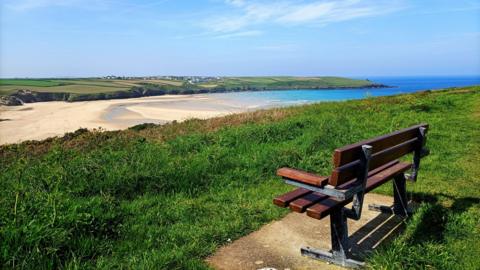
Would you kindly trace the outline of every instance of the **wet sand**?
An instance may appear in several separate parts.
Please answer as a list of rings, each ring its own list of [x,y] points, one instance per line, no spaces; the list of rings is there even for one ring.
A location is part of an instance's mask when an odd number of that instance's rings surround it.
[[[203,119],[251,110],[261,107],[263,105],[224,99],[217,95],[172,95],[127,99],[78,102],[69,103],[65,102],[45,102],[26,104],[22,106],[0,106],[0,144],[16,143],[27,140],[39,140],[55,136],[61,136],[65,133],[74,131],[80,128],[101,128],[107,130],[117,130],[143,123],[166,123],[174,120],[181,121],[192,118]]]

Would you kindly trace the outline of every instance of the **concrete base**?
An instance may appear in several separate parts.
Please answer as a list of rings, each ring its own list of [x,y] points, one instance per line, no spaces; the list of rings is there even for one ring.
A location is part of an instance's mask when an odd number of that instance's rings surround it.
[[[292,212],[281,220],[273,222],[264,226],[259,230],[239,239],[228,245],[221,248],[212,256],[207,259],[208,264],[216,269],[240,270],[247,269],[276,269],[280,270],[291,269],[342,269],[337,266],[305,257],[300,254],[300,248],[306,246],[327,251],[330,249],[330,232],[329,217],[319,220],[311,218],[306,215]],[[366,194],[362,216],[359,221],[348,220],[349,238],[354,255],[361,257],[365,256],[380,244],[403,229],[403,218],[368,210],[367,204],[374,204],[393,205],[393,198],[375,194]]]

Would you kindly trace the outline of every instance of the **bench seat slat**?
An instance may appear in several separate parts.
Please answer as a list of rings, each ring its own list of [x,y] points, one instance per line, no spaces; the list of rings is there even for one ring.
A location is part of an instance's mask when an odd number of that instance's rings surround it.
[[[410,163],[400,162],[389,168],[381,171],[368,178],[365,192],[369,192],[380,185],[393,178],[396,174],[402,173],[411,168],[412,164]],[[351,202],[353,200],[351,199],[341,201],[330,197],[307,208],[307,215],[313,218],[320,219],[330,214],[332,210],[338,207],[342,207]]]
[[[326,185],[328,181],[328,177],[323,176],[319,176],[315,174],[300,170],[289,168],[284,167],[277,170],[277,175],[287,179],[296,181],[312,185],[318,186],[322,186]]]
[[[290,209],[293,211],[301,213],[305,212],[306,209],[310,206],[316,203],[328,198],[329,196],[316,192],[315,192],[308,194],[297,199],[293,201],[289,204]]]
[[[306,211],[306,209],[314,204],[326,199],[330,197],[320,193],[314,192],[309,194],[308,194],[297,199],[293,201],[289,204],[290,210],[297,212],[302,213]],[[388,163],[369,172],[368,176],[370,177],[398,163],[398,159]],[[340,188],[347,188],[351,186],[356,180],[355,178],[347,183],[343,184]]]
[[[283,207],[288,207],[289,203],[294,200],[305,195],[312,193],[310,190],[302,188],[298,188],[294,190],[284,194],[275,198],[274,197],[273,203],[278,206]]]

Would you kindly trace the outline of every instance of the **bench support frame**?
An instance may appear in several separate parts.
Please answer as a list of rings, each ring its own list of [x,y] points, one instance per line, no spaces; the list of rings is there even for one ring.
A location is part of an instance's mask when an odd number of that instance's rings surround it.
[[[411,175],[408,177],[410,181],[416,182],[420,166],[420,162],[421,158],[429,154],[429,153],[428,149],[424,148],[424,147],[426,143],[426,136],[427,130],[424,126],[419,128],[419,133],[420,133],[418,138],[419,140],[419,146],[414,152],[413,162],[413,166]]]
[[[392,214],[404,217],[410,216],[413,212],[408,206],[407,194],[406,189],[406,183],[407,177],[402,173],[395,176],[392,182],[393,182],[394,204],[391,206],[372,204],[368,205],[369,210],[383,213],[388,214]]]
[[[366,264],[362,261],[352,258],[348,236],[347,218],[358,220],[361,215],[364,193],[360,194],[355,194],[353,201],[353,205],[351,209],[341,208],[333,210],[330,214],[331,242],[331,251],[329,252],[308,247],[301,247],[301,254],[312,258],[325,261],[345,267],[354,268],[362,267]],[[389,214],[398,215],[404,217],[408,217],[411,213],[407,207],[406,178],[403,172],[393,177],[394,203],[392,207],[377,205],[369,205],[369,209]],[[369,156],[367,151],[365,156],[367,162],[363,163],[368,167],[368,160]]]
[[[362,145],[362,154],[360,158],[361,169],[358,171],[357,180],[355,184],[358,187],[360,187],[359,191],[353,195],[352,209],[347,209],[345,213],[347,217],[355,220],[359,220],[361,216],[366,185],[368,177],[369,166],[371,157],[372,150],[372,146],[368,145]]]
[[[331,242],[332,248],[330,252],[325,251],[312,248],[308,247],[301,247],[301,254],[312,258],[329,262],[334,264],[339,265],[346,267],[355,268],[359,267],[364,266],[364,262],[360,261],[350,258],[350,245],[348,237],[347,217],[345,214],[345,208],[335,209],[330,215],[331,235]]]
[[[310,190],[316,192],[320,193],[325,195],[334,197],[339,200],[344,200],[348,199],[352,197],[362,189],[362,186],[356,186],[349,189],[343,190],[333,187],[334,186],[327,185],[323,187],[319,187],[307,184],[294,181],[284,178],[284,182],[287,184]]]
[[[408,216],[408,205],[406,187],[406,179],[404,173],[396,175],[392,181],[393,183],[394,202],[393,209],[393,214],[403,216],[405,217]]]

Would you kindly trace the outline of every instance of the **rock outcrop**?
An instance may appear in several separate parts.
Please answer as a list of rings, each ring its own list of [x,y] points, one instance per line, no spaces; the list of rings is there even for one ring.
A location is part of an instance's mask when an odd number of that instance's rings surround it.
[[[14,96],[0,96],[0,105],[10,106],[14,106],[23,105],[23,104],[22,100]]]

